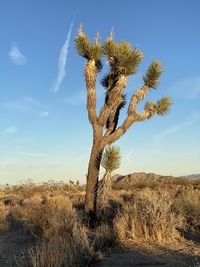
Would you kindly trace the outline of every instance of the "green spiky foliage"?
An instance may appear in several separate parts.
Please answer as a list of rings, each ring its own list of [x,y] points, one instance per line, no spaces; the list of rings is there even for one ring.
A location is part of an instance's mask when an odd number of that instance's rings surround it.
[[[132,48],[131,44],[125,41],[117,43],[113,37],[113,31],[103,43],[100,43],[98,34],[93,42],[90,42],[81,25],[77,36],[75,39],[75,43],[78,54],[87,60],[84,70],[87,92],[87,103],[88,117],[93,129],[93,144],[88,167],[87,183],[86,188],[85,212],[91,219],[95,217],[97,193],[98,189],[99,170],[101,165],[110,172],[119,167],[119,151],[114,147],[109,145],[114,143],[118,139],[135,123],[147,120],[157,115],[163,116],[168,114],[172,103],[169,97],[163,97],[155,103],[151,101],[147,101],[142,112],[137,111],[138,104],[149,94],[151,88],[158,88],[160,76],[163,70],[161,63],[155,60],[150,64],[143,78],[143,82],[140,88],[133,92],[131,99],[128,105],[127,114],[123,122],[119,125],[119,118],[121,110],[126,106],[126,97],[125,90],[129,76],[135,74],[143,59],[143,54],[138,48]],[[105,59],[109,66],[109,70],[102,80],[101,83],[105,89],[105,99],[102,108],[98,114],[96,104],[96,90],[97,74],[101,71],[103,59]]]
[[[159,61],[155,60],[150,64],[146,73],[143,77],[143,79],[145,83],[148,87],[153,88],[155,89],[159,84],[159,79],[161,74],[163,70],[163,68]]]
[[[96,37],[95,42],[91,43],[90,43],[88,38],[82,30],[82,26],[77,37],[75,38],[76,48],[80,56],[81,56],[87,59],[88,60],[94,60],[96,64],[98,72],[99,71],[100,71],[102,67],[101,58],[103,54],[102,46],[99,44],[98,35],[98,33]]]
[[[157,101],[155,105],[152,101],[150,101],[146,102],[145,106],[145,110],[148,112],[156,114],[154,113],[156,113],[161,116],[167,115],[170,111],[170,106],[171,108],[172,103],[170,98],[166,96],[167,97],[164,97]]]
[[[107,148],[106,148],[102,158],[101,164],[103,168],[111,173],[115,170],[119,168],[120,166],[120,160],[121,158],[120,151],[119,147],[117,147],[113,145],[108,145]]]
[[[151,101],[147,101],[145,105],[144,110],[151,113],[155,113],[156,111],[156,105]]]
[[[170,111],[171,105],[172,105],[172,101],[171,101],[170,97],[166,96],[167,97],[164,97],[157,101],[156,106],[156,110],[157,114],[163,116],[163,115],[167,115]]]
[[[103,54],[107,56],[113,72],[116,73],[120,74],[129,75],[133,74],[136,72],[137,68],[142,61],[143,57],[143,53],[138,49],[132,49],[131,44],[124,41],[118,44],[114,43],[114,41],[109,38],[103,45],[102,50],[103,50]]]

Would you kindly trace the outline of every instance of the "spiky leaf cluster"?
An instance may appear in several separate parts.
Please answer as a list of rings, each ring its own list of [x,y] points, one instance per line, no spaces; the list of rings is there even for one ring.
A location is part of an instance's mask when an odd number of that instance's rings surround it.
[[[148,87],[152,88],[156,88],[159,84],[159,79],[161,74],[163,70],[162,66],[160,62],[156,60],[152,61],[152,62],[148,68],[146,73],[143,77],[144,82]]]
[[[144,110],[151,113],[155,113],[156,111],[156,105],[151,101],[147,101],[145,105]]]
[[[171,99],[167,96],[165,97],[164,97],[157,101],[156,106],[156,110],[157,114],[163,116],[163,115],[167,115],[170,111],[170,108],[172,104]]]
[[[102,47],[103,51],[104,54],[107,55],[110,62],[108,63],[112,64],[112,60],[116,55],[117,50],[117,46],[113,39],[109,38],[104,42],[104,43]]]
[[[80,33],[75,39],[75,45],[78,52],[80,56],[85,57],[87,59],[89,59],[89,48],[90,46],[89,41],[87,37],[84,33]]]
[[[95,43],[90,43],[86,35],[81,31],[75,39],[76,47],[77,50],[79,54],[80,55],[85,58],[89,60],[93,60],[92,59],[96,61],[100,61],[100,60],[102,56],[102,48],[101,44],[98,43],[98,41],[93,42]]]
[[[105,150],[105,151],[102,158],[101,164],[106,170],[107,171],[111,172],[119,168],[120,166],[120,161],[121,157],[120,155],[120,151],[119,147],[117,147],[113,145],[109,145]]]
[[[131,45],[127,42],[122,42],[118,44],[116,44],[113,40],[109,38],[103,45],[103,52],[108,58],[109,63],[113,71],[119,74],[130,75],[135,73],[139,64],[140,64],[143,58],[143,54],[140,50],[136,49],[132,50],[132,49]]]

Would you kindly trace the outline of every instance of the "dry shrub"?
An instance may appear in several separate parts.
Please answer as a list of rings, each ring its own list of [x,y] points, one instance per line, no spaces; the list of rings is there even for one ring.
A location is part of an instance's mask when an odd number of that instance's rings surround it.
[[[5,203],[0,202],[0,231],[4,231],[8,229],[9,227],[8,215],[9,213],[8,208],[3,204]]]
[[[7,213],[0,213],[0,231],[3,231],[8,230],[9,226],[8,215]]]
[[[164,191],[162,192],[150,190],[144,190],[136,195],[134,199],[130,202],[124,206],[124,211],[115,218],[114,223],[114,227],[116,231],[118,238],[119,242],[125,243],[128,240],[135,240],[139,239],[157,241],[163,243],[171,241],[178,237],[180,235],[176,229],[182,222],[181,217],[172,212],[172,207],[173,201],[168,193]]]
[[[62,234],[66,234],[71,231],[76,220],[76,214],[75,210],[72,206],[72,204],[68,197],[60,196],[52,197],[47,199],[43,199],[37,196],[29,199],[25,201],[24,205],[22,207],[16,206],[11,209],[11,214],[14,220],[17,220],[22,222],[28,232],[37,237],[43,237],[48,238]]]
[[[93,243],[95,250],[106,251],[111,248],[116,244],[116,235],[113,229],[112,225],[106,224],[107,223],[103,223],[96,227],[95,232],[95,238]]]
[[[87,266],[101,259],[102,255],[98,247],[94,248],[95,241],[95,236],[91,236],[90,231],[83,225],[74,208],[71,201],[68,197],[60,196],[55,196],[46,199],[36,196],[25,201],[23,207],[17,206],[12,208],[11,212],[13,219],[21,221],[25,226],[27,230],[32,236],[37,237],[37,245],[29,250],[28,261],[34,267],[53,267],[66,266],[71,267],[80,266]],[[18,266],[24,266],[23,263],[18,260]],[[27,262],[25,266],[29,266]]]
[[[71,235],[65,236],[58,236],[48,240],[44,239],[34,248],[30,249],[29,253],[32,264],[33,267],[55,267],[62,266],[73,267],[77,266],[81,267],[84,266],[88,266],[99,261],[102,257],[101,252],[94,250],[94,246],[90,243],[88,231],[83,225],[82,227],[78,221],[74,226]]]
[[[200,234],[200,190],[196,189],[192,186],[188,187],[186,187],[181,189],[175,201],[173,206],[177,213],[181,213],[184,217],[186,220],[185,230],[198,234]]]

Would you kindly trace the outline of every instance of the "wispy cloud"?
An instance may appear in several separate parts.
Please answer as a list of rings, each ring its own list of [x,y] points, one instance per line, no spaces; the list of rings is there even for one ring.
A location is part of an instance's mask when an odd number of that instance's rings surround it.
[[[64,102],[68,104],[77,106],[78,105],[84,105],[86,102],[86,94],[85,90],[81,90],[83,91],[79,91],[74,94],[67,97],[64,101]]]
[[[200,97],[200,76],[196,76],[194,77],[190,77],[177,82],[171,86],[170,90],[170,94],[172,94],[179,97],[186,99],[194,99]]]
[[[130,148],[126,154],[125,158],[128,163],[129,163],[133,161],[133,157],[134,153],[133,148]]]
[[[39,113],[39,116],[45,118],[43,117],[48,117],[49,116],[49,112],[48,111],[44,111],[44,112]]]
[[[9,53],[10,60],[15,64],[18,65],[22,65],[26,64],[27,60],[25,56],[20,50],[17,45],[13,44]]]
[[[9,127],[3,130],[3,133],[11,135],[16,134],[18,131],[16,127],[12,126],[13,127]]]
[[[87,96],[87,92],[84,88],[84,90],[80,90],[80,91],[75,90],[74,89],[75,93],[70,95],[64,99],[64,102],[68,104],[76,106],[81,105],[85,105],[86,103]],[[97,103],[103,100],[105,95],[105,91],[99,86],[97,86],[96,91],[96,95]]]
[[[3,103],[1,106],[6,109],[17,111],[24,112],[28,112],[30,111],[28,106],[24,103],[18,100],[13,100],[15,101],[6,102],[8,103]]]
[[[53,90],[55,92],[57,92],[58,91],[61,84],[66,74],[66,65],[68,54],[68,50],[70,42],[72,29],[73,25],[73,21],[71,24],[68,32],[67,37],[63,46],[60,51],[59,57],[58,60],[58,73]]]
[[[46,109],[40,102],[29,96],[24,96],[23,98],[0,104],[0,107],[7,109],[11,111],[27,113],[35,114],[38,115],[38,113],[41,117],[45,117],[49,115],[49,112],[45,111],[45,112],[40,111]]]
[[[34,105],[39,105],[40,103],[32,98],[33,97],[25,96],[24,99],[25,101]]]
[[[177,132],[183,129],[188,127],[197,122],[200,120],[200,113],[194,113],[191,118],[184,122],[182,122],[178,124],[172,126],[164,130],[158,134],[154,137],[154,142],[157,143],[161,142],[164,138]]]

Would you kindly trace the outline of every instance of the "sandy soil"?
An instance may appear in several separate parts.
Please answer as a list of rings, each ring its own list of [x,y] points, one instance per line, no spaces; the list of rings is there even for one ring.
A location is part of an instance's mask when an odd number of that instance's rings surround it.
[[[24,256],[26,252],[30,246],[31,243],[33,243],[30,239],[28,235],[26,235],[21,227],[16,225],[13,225],[9,230],[9,231],[0,232],[0,267],[21,267],[21,265],[19,262],[23,261]]]
[[[183,239],[181,243],[176,243],[169,245],[162,246],[151,243],[143,245],[140,243],[131,243],[125,248],[117,249],[113,249],[109,255],[106,255],[102,262],[94,266],[97,267],[125,267],[142,266],[159,267],[163,266],[168,267],[175,267],[188,266],[195,267],[198,261],[200,265],[200,240],[193,238],[195,237],[187,236],[188,239]],[[24,255],[27,250],[33,242],[29,239],[28,235],[26,235],[21,227],[14,224],[9,231],[1,232],[0,235],[0,267],[21,267]],[[16,264],[16,254],[19,260],[20,257],[21,263]]]
[[[189,266],[193,267],[197,265],[198,262],[200,267],[200,243],[189,240],[184,240],[180,243],[176,243],[169,245],[162,246],[151,243],[147,244],[135,243],[130,244],[129,247],[123,249],[119,249],[113,252],[104,259],[101,263],[96,266],[100,267],[123,267],[142,266],[159,267],[163,266],[168,267],[174,267]]]

